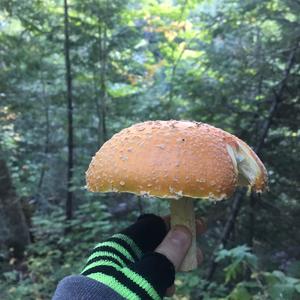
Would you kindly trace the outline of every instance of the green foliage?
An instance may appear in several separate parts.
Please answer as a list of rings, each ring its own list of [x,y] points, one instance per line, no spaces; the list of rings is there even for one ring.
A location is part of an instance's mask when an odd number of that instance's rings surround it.
[[[275,300],[284,299],[291,300],[298,299],[300,296],[299,286],[300,288],[300,280],[289,276],[280,271],[275,270],[271,272],[258,271],[258,267],[257,256],[250,252],[250,248],[244,246],[238,246],[232,249],[228,250],[223,249],[218,252],[217,261],[228,260],[229,258],[229,264],[224,268],[225,284],[229,284],[236,282],[238,274],[248,271],[248,276],[249,280],[245,281],[240,281],[224,299],[231,300],[266,299]]]
[[[177,295],[174,299],[271,299],[299,299],[299,233],[300,223],[299,184],[300,180],[299,155],[300,121],[299,40],[300,8],[299,1],[289,0],[212,0],[167,1],[149,0],[135,1],[111,0],[69,1],[71,54],[74,104],[74,176],[71,189],[74,193],[74,219],[68,223],[64,218],[67,164],[67,118],[64,56],[63,5],[59,0],[34,1],[22,0],[17,1],[3,0],[0,10],[0,155],[8,165],[17,193],[22,199],[34,241],[27,251],[24,261],[17,262],[0,248],[1,272],[0,299],[49,299],[58,281],[64,276],[79,271],[90,248],[96,242],[125,226],[143,211],[159,213],[166,212],[166,203],[157,201],[133,203],[126,196],[119,201],[112,195],[93,196],[86,192],[84,174],[91,157],[103,142],[119,130],[136,122],[151,119],[191,119],[213,124],[237,135],[254,147],[263,142],[259,154],[268,169],[270,191],[257,200],[254,207],[245,199],[231,235],[227,240],[228,249],[220,248],[217,252],[218,269],[212,280],[206,281],[210,256],[216,247],[231,209],[231,201],[214,204],[204,201],[196,205],[198,214],[207,217],[209,225],[208,233],[200,241],[205,257],[204,265],[199,269],[188,274],[180,274],[177,279]],[[269,126],[266,136],[262,139],[263,130]],[[273,116],[274,100],[278,99]],[[100,198],[102,205],[96,202],[96,198]],[[68,227],[72,231],[65,236]]]
[[[280,299],[296,299],[300,297],[300,280],[298,279],[286,276],[283,272],[279,271],[274,271],[270,273],[266,272],[260,275],[265,281],[267,285],[267,291],[270,296],[271,300]]]
[[[232,300],[264,299],[277,300],[283,299],[290,300],[295,300],[299,299],[300,295],[299,288],[300,280],[289,276],[280,271],[274,271],[272,272],[265,272],[253,273],[251,277],[253,279],[250,281],[240,282],[231,292],[225,299]]]
[[[28,247],[24,263],[20,266],[16,265],[16,270],[3,272],[1,281],[2,299],[48,299],[53,292],[59,280],[68,275],[73,274],[78,274],[85,264],[89,252],[94,247],[96,243],[106,238],[118,225],[110,221],[110,215],[106,210],[105,206],[95,202],[89,202],[78,207],[75,219],[69,222],[65,222],[65,217],[62,209],[56,209],[47,215],[38,215],[33,218],[33,226],[32,231],[35,238],[35,243]],[[69,234],[65,235],[65,229],[71,230]]]
[[[289,276],[281,271],[276,270],[271,272],[264,271],[259,268],[259,263],[258,258],[255,254],[251,253],[250,248],[244,245],[242,245],[228,250],[224,249],[220,249],[217,254],[216,260],[224,265],[224,278],[223,282],[207,282],[203,277],[203,271],[199,270],[186,274],[180,274],[176,280],[177,292],[178,300],[186,295],[190,295],[191,299],[197,299],[201,296],[205,300],[277,300],[282,299],[291,300],[295,300],[300,297],[299,286],[300,280],[296,278]]]
[[[230,259],[231,263],[224,269],[225,273],[225,283],[231,282],[235,280],[239,274],[244,273],[249,268],[253,269],[257,267],[257,260],[256,256],[251,253],[250,252],[250,248],[244,245],[241,245],[229,250],[223,249],[219,250],[215,261],[219,262],[226,259]]]

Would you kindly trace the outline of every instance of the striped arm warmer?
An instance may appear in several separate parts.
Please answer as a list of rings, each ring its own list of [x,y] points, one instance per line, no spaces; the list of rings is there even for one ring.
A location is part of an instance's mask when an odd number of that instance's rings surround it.
[[[138,218],[137,222],[132,225],[119,234],[116,234],[106,241],[98,244],[93,250],[82,272],[83,275],[102,283],[111,288],[123,298],[132,300],[145,299],[162,299],[165,293],[167,288],[173,284],[175,277],[175,272],[173,264],[163,255],[152,251],[161,243],[167,232],[166,226],[162,218],[151,214],[146,214]]]

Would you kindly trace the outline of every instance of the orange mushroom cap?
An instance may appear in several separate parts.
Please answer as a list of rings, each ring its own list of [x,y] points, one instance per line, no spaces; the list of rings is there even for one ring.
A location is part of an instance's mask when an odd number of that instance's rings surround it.
[[[136,124],[117,133],[103,145],[93,158],[86,174],[87,186],[90,191],[97,192],[127,192],[164,198],[178,198],[183,197],[221,199],[229,197],[235,190],[237,186],[250,186],[254,191],[261,192],[267,187],[267,173],[263,164],[251,148],[244,142],[235,136],[222,130],[204,123],[188,121],[149,121],[142,123]]]

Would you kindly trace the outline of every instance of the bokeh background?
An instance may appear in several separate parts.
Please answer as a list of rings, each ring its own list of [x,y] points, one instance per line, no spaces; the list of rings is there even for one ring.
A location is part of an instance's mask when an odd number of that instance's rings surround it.
[[[166,201],[143,198],[128,194],[93,195],[85,190],[85,173],[91,158],[100,146],[116,132],[134,123],[147,120],[194,120],[209,123],[237,135],[254,148],[268,169],[270,190],[261,197],[240,189],[231,199],[221,202],[197,201],[197,215],[205,217],[208,225],[208,232],[198,240],[206,257],[202,267],[190,273],[179,275],[176,280],[177,292],[173,299],[283,300],[300,299],[300,201],[300,145],[300,0],[106,0],[0,0],[0,299],[50,299],[58,281],[65,276],[80,271],[92,246],[129,224],[142,212],[168,213]]]

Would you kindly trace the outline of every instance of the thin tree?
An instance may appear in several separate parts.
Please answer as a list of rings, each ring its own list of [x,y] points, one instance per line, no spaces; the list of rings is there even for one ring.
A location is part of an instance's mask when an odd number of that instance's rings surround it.
[[[101,144],[103,144],[107,139],[106,114],[107,89],[106,79],[107,81],[107,66],[108,50],[107,46],[108,40],[107,32],[108,28],[106,16],[102,16],[98,15],[98,32],[99,36],[98,40],[99,56],[99,63],[100,67],[99,70],[100,88],[98,110],[99,114],[98,115],[99,127],[101,134]],[[105,10],[109,12],[109,2],[105,0]]]
[[[101,126],[102,143],[104,143],[107,139],[106,118],[106,108],[107,88],[106,84],[107,60],[107,28],[105,22],[102,29],[101,24],[99,27],[99,46],[100,74],[100,104],[101,102],[100,109],[100,115],[101,113],[100,119],[101,123],[100,128]],[[99,23],[101,22],[99,18]]]
[[[73,194],[72,190],[73,168],[73,107],[72,84],[71,66],[70,57],[70,49],[69,28],[69,24],[68,5],[67,0],[64,0],[64,37],[65,35],[64,43],[64,47],[65,65],[66,71],[65,75],[67,91],[67,107],[68,129],[68,156],[67,179],[67,188],[66,211],[66,220],[72,219],[73,213]]]
[[[46,169],[45,167],[47,163],[48,158],[47,157],[49,153],[50,141],[50,115],[49,117],[50,112],[49,97],[47,94],[46,88],[46,84],[45,80],[43,76],[43,72],[41,72],[41,76],[42,92],[41,94],[45,116],[45,135],[44,140],[45,138],[44,145],[44,149],[43,154],[44,158],[40,176],[38,183],[37,190],[38,195],[41,192],[43,185]]]

